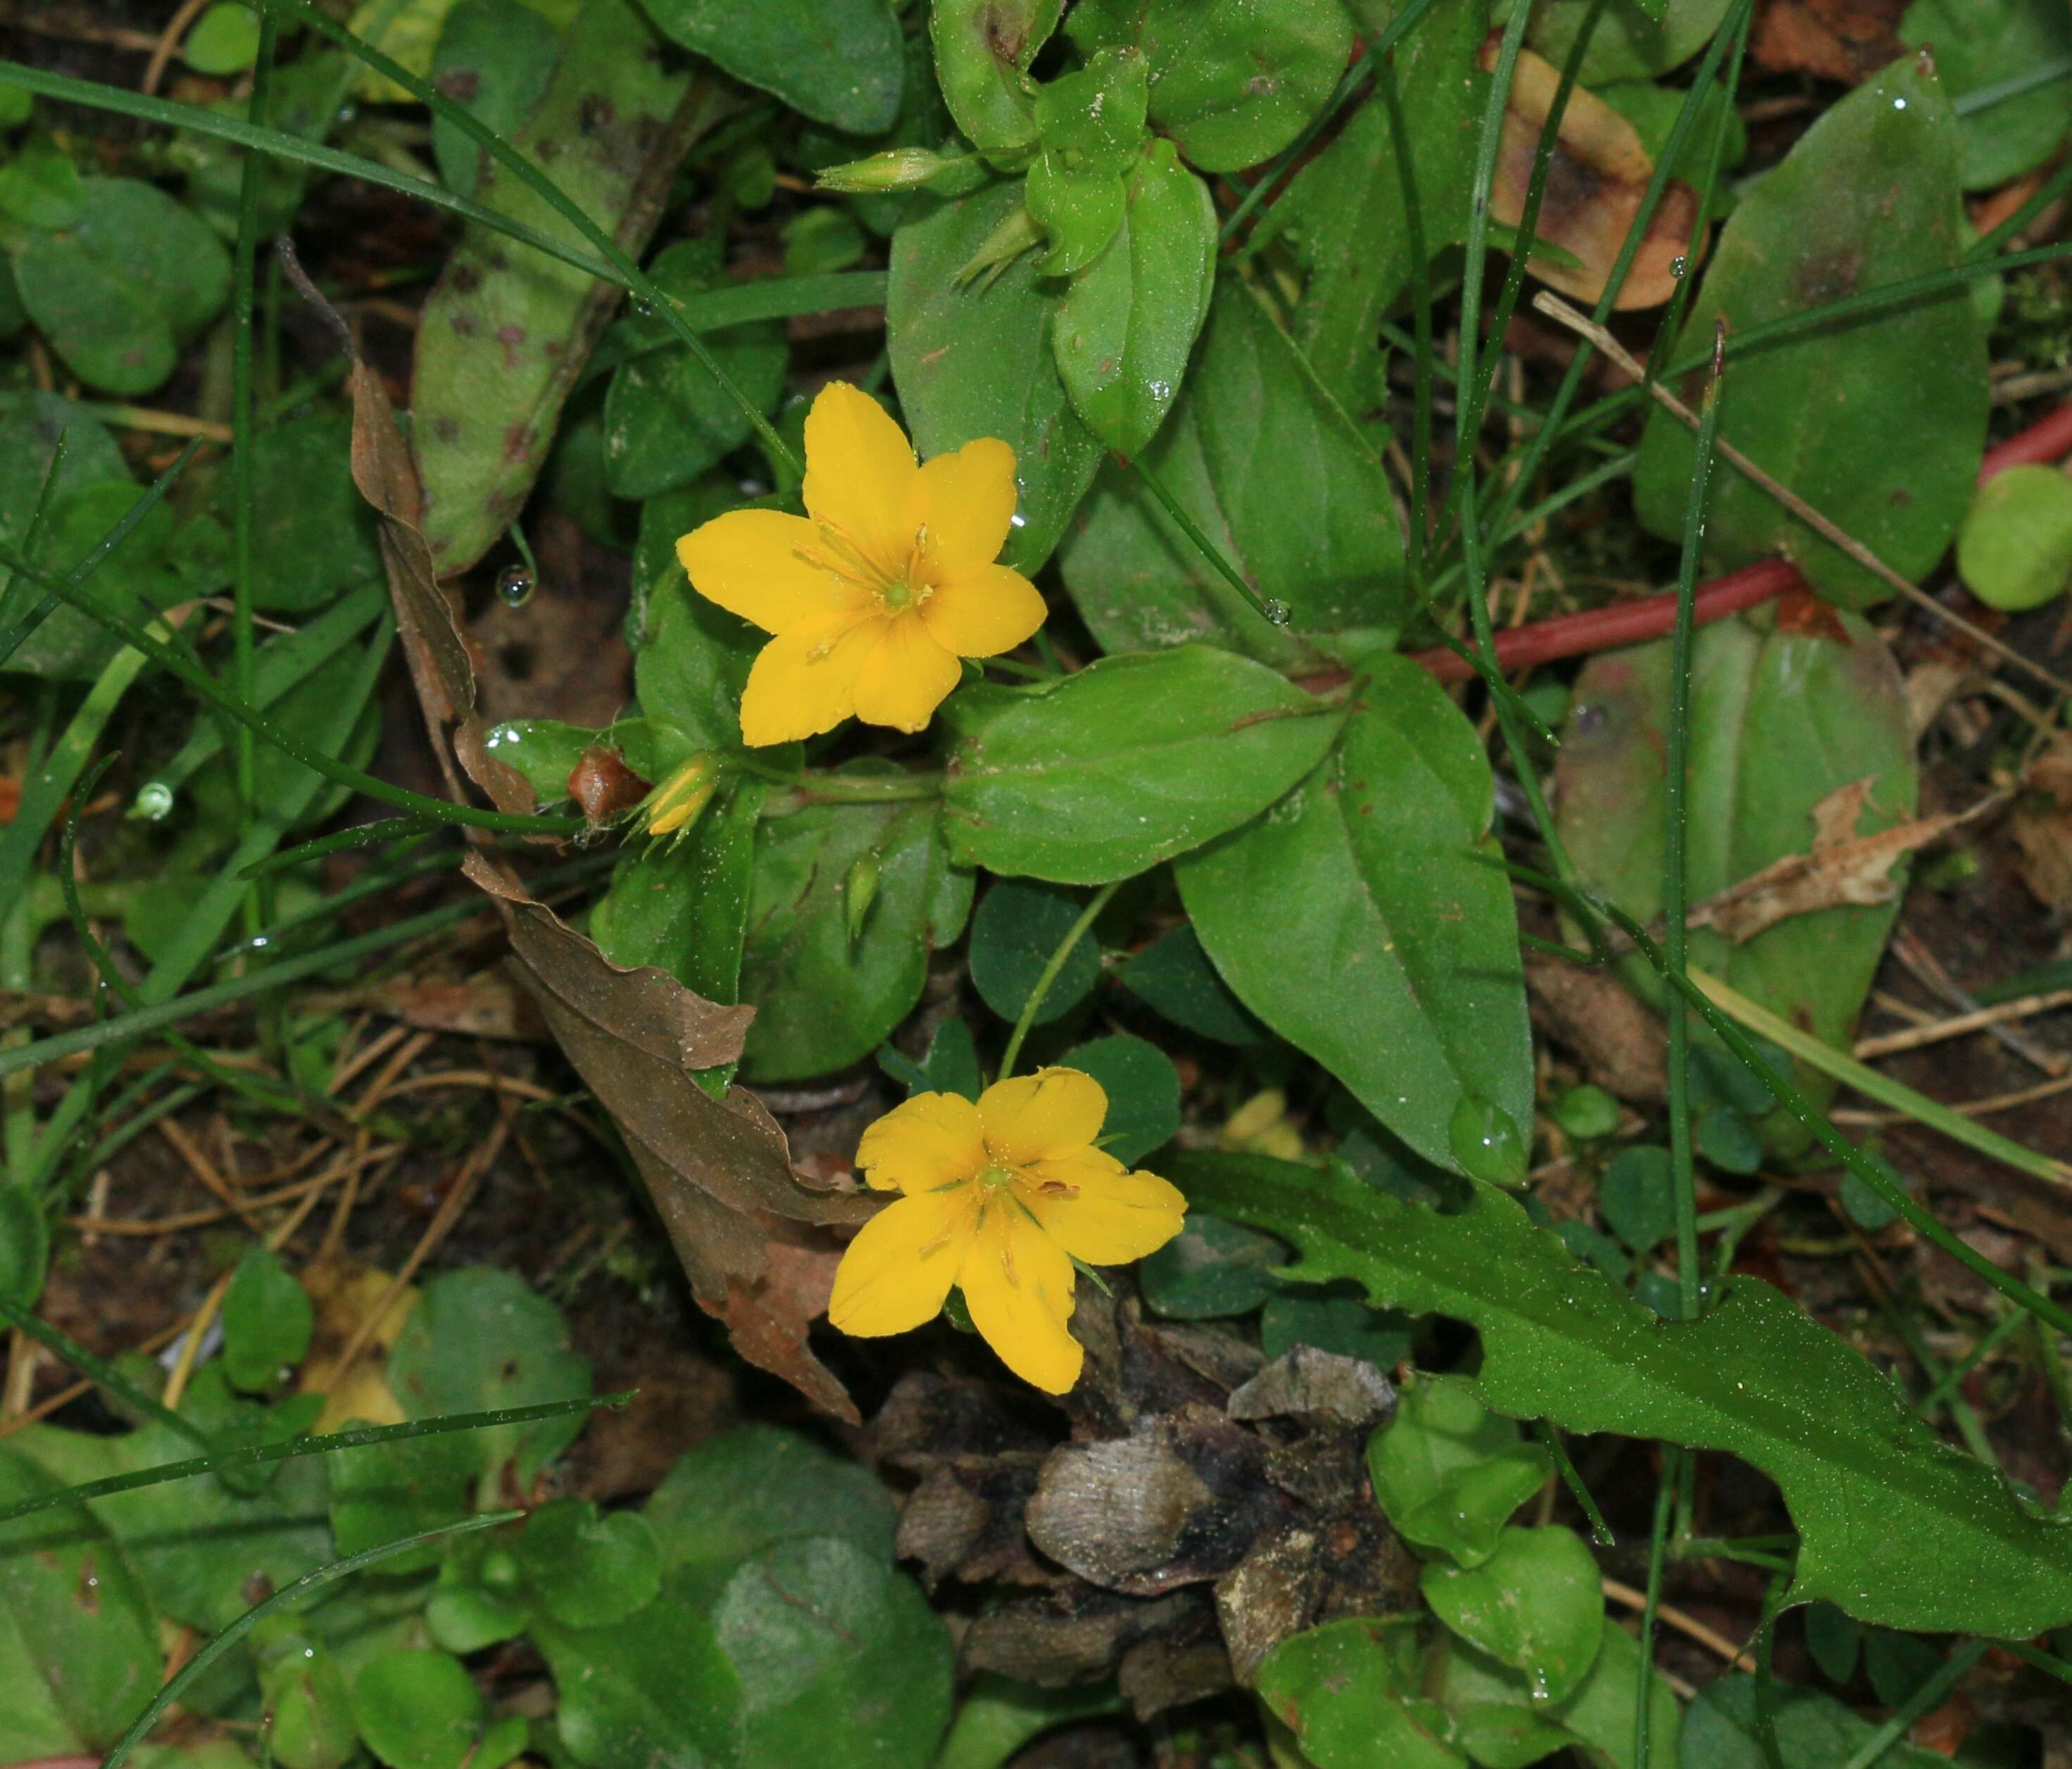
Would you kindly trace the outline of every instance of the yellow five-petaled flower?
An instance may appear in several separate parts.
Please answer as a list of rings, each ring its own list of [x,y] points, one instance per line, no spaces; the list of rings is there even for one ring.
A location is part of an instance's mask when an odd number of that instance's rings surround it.
[[[994,1084],[975,1103],[953,1094],[919,1094],[869,1127],[857,1157],[870,1186],[904,1193],[865,1225],[847,1249],[837,1274],[828,1315],[832,1325],[854,1336],[886,1335],[917,1328],[941,1311],[952,1284],[960,1288],[972,1324],[1014,1373],[1046,1392],[1064,1393],[1077,1381],[1084,1352],[1065,1325],[1074,1307],[1075,1260],[1108,1266],[1142,1258],[1179,1233],[1186,1205],[1177,1188],[1153,1174],[1130,1171],[1095,1145],[1108,1110],[1104,1090],[1083,1072],[1054,1067]]]
[[[874,400],[855,387],[837,381],[820,392],[805,421],[804,518],[768,510],[735,511],[706,523],[678,542],[678,556],[697,593],[775,635],[754,663],[740,708],[743,741],[752,746],[783,743],[824,733],[849,716],[908,732],[920,731],[962,676],[960,659],[998,655],[1030,638],[1046,617],[1042,596],[1022,574],[995,562],[1010,530],[1017,502],[1014,453],[1004,441],[985,438],[919,465],[904,433]]]

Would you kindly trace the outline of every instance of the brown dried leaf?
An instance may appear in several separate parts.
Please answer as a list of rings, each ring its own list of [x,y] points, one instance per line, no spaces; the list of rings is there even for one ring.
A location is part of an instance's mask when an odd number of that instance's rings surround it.
[[[1787,856],[1692,908],[1688,925],[1713,929],[1738,945],[1793,916],[1840,906],[1876,905],[1890,901],[1896,892],[1890,870],[1898,860],[1998,803],[1991,798],[1962,813],[1910,819],[1868,836],[1857,837],[1854,831],[1873,783],[1868,778],[1835,790],[1813,806],[1815,837],[1808,853]]]
[[[1773,73],[1805,73],[1851,84],[1859,84],[1905,51],[1897,30],[1910,0],[1770,0],[1758,11],[1748,50],[1757,65]]]
[[[415,1028],[521,1043],[545,1043],[549,1035],[531,996],[501,968],[472,979],[442,981],[405,979],[382,985],[368,999],[382,1011]]]
[[[1537,237],[1574,256],[1574,267],[1536,255],[1529,268],[1540,281],[1581,301],[1594,302],[1601,296],[1655,168],[1634,126],[1601,100],[1579,87],[1572,91],[1563,116],[1535,229]],[[1544,59],[1527,50],[1519,55],[1504,120],[1489,206],[1493,216],[1509,228],[1520,225],[1540,138],[1560,86],[1560,71]],[[1696,228],[1697,198],[1688,183],[1673,179],[1658,205],[1614,305],[1623,311],[1667,302],[1678,285],[1671,265],[1703,250],[1703,232]],[[1493,35],[1482,53],[1485,71],[1494,70],[1497,39]]]
[[[2049,909],[2061,914],[2072,907],[2072,733],[2058,733],[2022,777],[2025,793],[2016,803],[2010,828],[2019,853],[2018,869],[2028,889]]]

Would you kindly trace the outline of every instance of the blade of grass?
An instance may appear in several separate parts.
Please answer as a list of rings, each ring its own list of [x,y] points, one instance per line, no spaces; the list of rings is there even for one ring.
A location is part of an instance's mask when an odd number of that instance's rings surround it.
[[[1045,964],[1012,1029],[1002,1056],[997,1081],[1009,1078],[1023,1044],[1044,1002],[1073,950],[1090,930],[1124,880],[1116,880],[1101,888],[1091,899]]]
[[[208,1455],[216,1454],[215,1447],[192,1422],[167,1408],[129,1381],[119,1370],[29,1310],[0,1292],[0,1319],[35,1340],[132,1410],[168,1427]]]
[[[1651,1769],[1653,1747],[1651,1686],[1654,1675],[1654,1642],[1673,1497],[1679,1484],[1678,1467],[1686,1457],[1679,1446],[1663,1447],[1651,1525],[1638,1642],[1640,1673],[1634,1701],[1633,1769]]]
[[[239,877],[256,880],[335,852],[356,850],[384,842],[408,839],[435,832],[445,826],[435,819],[405,817],[356,825],[343,831],[256,860],[240,869]]]
[[[101,1762],[101,1769],[120,1769],[134,1749],[146,1738],[162,1715],[220,1657],[272,1613],[286,1609],[334,1582],[427,1543],[515,1521],[525,1516],[521,1510],[488,1513],[370,1549],[309,1573],[245,1612],[220,1632],[162,1685]]]
[[[1942,1704],[1960,1679],[1980,1660],[1992,1643],[1974,1640],[1959,1649],[1874,1731],[1848,1759],[1840,1769],[1872,1769],[1919,1718]]]

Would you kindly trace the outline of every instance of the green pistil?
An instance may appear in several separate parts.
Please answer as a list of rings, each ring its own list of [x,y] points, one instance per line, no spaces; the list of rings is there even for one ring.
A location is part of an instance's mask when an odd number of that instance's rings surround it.
[[[980,1177],[981,1186],[989,1191],[1002,1189],[1011,1186],[1016,1176],[1011,1170],[1003,1166],[993,1165],[987,1168]]]
[[[914,593],[911,585],[903,579],[887,584],[881,592],[883,604],[888,610],[896,613],[905,610],[914,601]]]

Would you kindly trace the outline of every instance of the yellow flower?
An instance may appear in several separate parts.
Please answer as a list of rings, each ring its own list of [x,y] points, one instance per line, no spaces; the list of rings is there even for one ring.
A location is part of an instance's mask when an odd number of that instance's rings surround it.
[[[974,1104],[956,1094],[917,1094],[865,1131],[857,1157],[871,1187],[904,1193],[865,1225],[847,1249],[837,1274],[828,1315],[832,1325],[854,1336],[878,1336],[911,1330],[938,1314],[953,1283],[961,1289],[972,1324],[1015,1373],[1047,1393],[1065,1393],[1077,1381],[1084,1353],[1065,1326],[1074,1304],[1075,1258],[1100,1266],[1141,1259],[1179,1233],[1186,1206],[1180,1192],[1156,1175],[1132,1172],[1094,1146],[1108,1109],[1104,1090],[1084,1073],[1055,1067],[996,1083]]]
[[[708,752],[695,753],[649,792],[638,808],[644,832],[651,837],[679,836],[688,831],[705,809],[715,791],[718,778],[717,758]]]
[[[997,655],[1027,640],[1045,619],[1043,599],[1026,577],[994,561],[1010,530],[1017,499],[1013,450],[990,437],[919,465],[906,434],[872,398],[838,381],[822,389],[806,419],[805,518],[767,510],[736,511],[709,521],[678,542],[678,556],[697,593],[775,635],[754,662],[740,708],[743,741],[751,745],[778,745],[826,732],[853,714],[864,722],[919,732],[961,678],[960,658]]]

